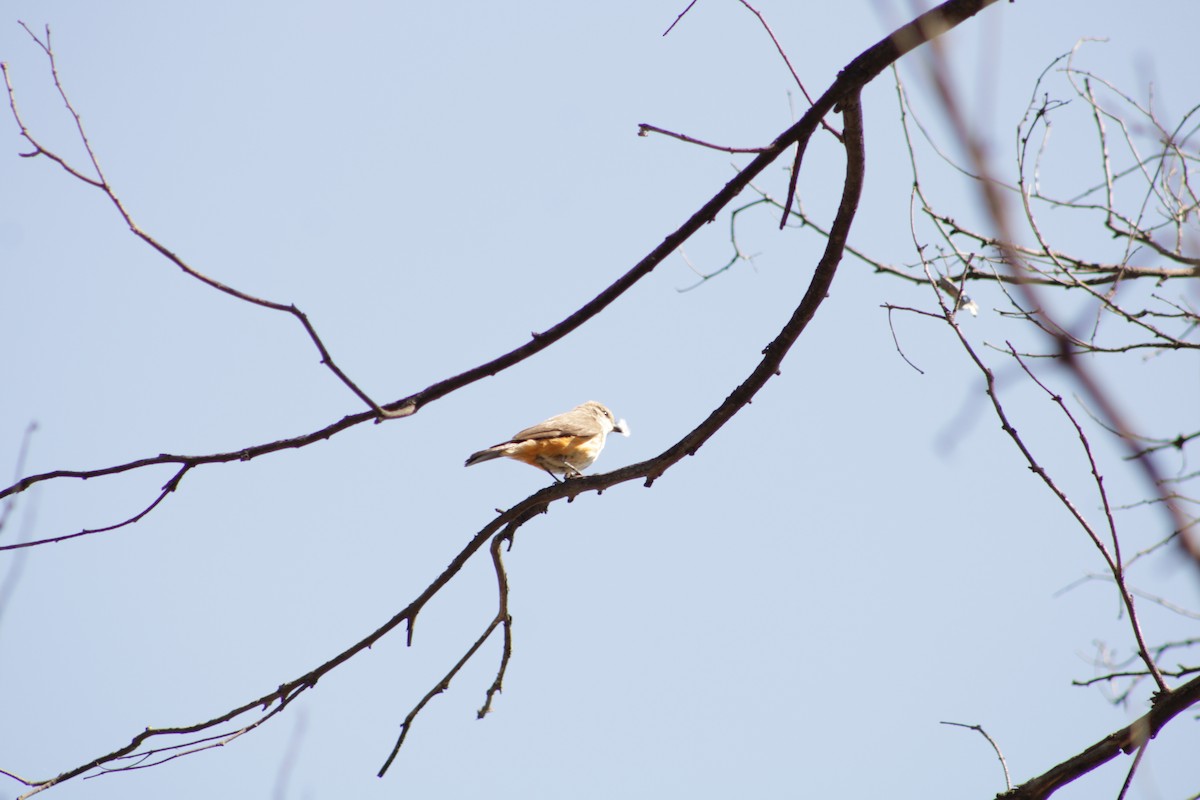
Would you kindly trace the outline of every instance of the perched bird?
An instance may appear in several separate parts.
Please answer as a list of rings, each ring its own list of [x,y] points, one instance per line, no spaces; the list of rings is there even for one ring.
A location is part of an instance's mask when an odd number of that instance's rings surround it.
[[[601,403],[589,401],[565,413],[553,417],[519,432],[507,441],[474,453],[466,460],[466,466],[501,457],[511,458],[545,470],[557,481],[560,474],[567,478],[577,477],[596,460],[604,446],[608,432],[614,431],[629,437],[629,429],[625,420],[615,421],[612,412]]]
[[[965,309],[973,316],[978,316],[979,308],[977,303],[964,293],[962,293],[957,285],[946,276],[939,276],[937,282],[937,286],[945,292],[955,303],[954,310]]]

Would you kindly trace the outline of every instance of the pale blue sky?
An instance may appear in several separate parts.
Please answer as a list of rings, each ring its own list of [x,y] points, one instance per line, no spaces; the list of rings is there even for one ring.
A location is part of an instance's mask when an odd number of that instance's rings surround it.
[[[482,557],[421,615],[413,649],[397,633],[323,680],[287,713],[228,747],[142,772],[69,783],[47,795],[60,798],[266,797],[277,791],[288,746],[297,747],[283,797],[990,797],[1003,788],[999,766],[982,738],[938,721],[981,723],[1003,748],[1016,781],[1034,776],[1145,712],[1144,692],[1124,711],[1070,681],[1090,677],[1094,640],[1131,647],[1112,589],[1099,583],[1052,596],[1102,563],[1081,532],[1025,467],[984,402],[981,378],[942,325],[898,316],[896,331],[921,376],[898,356],[881,302],[932,307],[932,296],[847,260],[817,318],[756,402],[649,490],[632,484],[556,506],[521,529],[509,559],[516,650],[493,715],[474,720],[500,653],[494,641],[422,715],[387,778],[374,777],[408,712],[495,613],[491,566]],[[747,160],[635,133],[641,121],[735,146],[766,144],[788,125],[802,100],[756,20],[733,0],[702,0],[666,39],[659,35],[687,3],[408,3],[99,3],[19,1],[0,13],[0,47],[32,130],[77,165],[83,156],[40,53],[15,21],[52,25],[60,72],[110,180],[140,225],[210,277],[306,311],[341,366],[381,403],[506,352],[575,310],[654,247]],[[118,747],[142,729],[204,720],[299,675],[378,626],[413,598],[492,515],[546,484],[545,475],[504,461],[463,470],[466,455],[589,398],[630,421],[634,436],[611,439],[594,471],[652,457],[693,427],[746,376],[801,296],[823,242],[763,215],[743,215],[742,246],[757,257],[696,290],[684,259],[673,257],[595,320],[540,356],[434,403],[412,419],[359,427],[302,450],[194,470],[160,509],[135,527],[30,551],[0,626],[0,767],[39,779]],[[215,453],[304,433],[363,408],[331,375],[293,318],[237,302],[186,277],[129,234],[102,195],[24,151],[5,110],[0,135],[0,338],[7,354],[0,408],[0,469],[10,470],[27,422],[38,422],[27,471],[94,468],[161,453]],[[1084,35],[1110,38],[1085,50],[1086,63],[1137,93],[1152,79],[1165,116],[1195,106],[1194,49],[1200,6],[1179,0],[1133,14],[1127,2],[997,3],[945,39],[966,107],[1004,166],[1037,73]],[[894,86],[885,76],[864,93],[869,177],[852,244],[890,262],[914,261],[908,214],[910,175],[897,128]],[[758,2],[812,93],[907,14],[882,3],[804,3]],[[164,469],[85,483],[47,484],[25,496],[5,537],[56,535],[118,521],[145,505],[173,471]],[[1122,399],[1165,436],[1195,429],[1196,361],[1132,359],[1109,374]],[[1016,424],[1090,515],[1097,508],[1076,442],[1049,405],[993,353]],[[1176,798],[1197,790],[1195,722],[1181,719],[1153,744],[1134,796]],[[840,190],[842,157],[825,137],[814,141],[799,184],[806,209],[826,220]],[[992,311],[1003,298],[980,286],[981,317],[965,322],[978,343],[1026,335]],[[686,246],[692,263],[710,269],[729,258],[727,215]],[[1162,560],[1142,573],[1147,584],[1196,607],[1195,577]],[[1064,790],[1059,797],[1116,796],[1127,761]],[[973,194],[943,171],[935,191],[948,209],[979,219]],[[928,123],[944,131],[916,56],[902,73]],[[1145,493],[1098,438],[1116,503]],[[1147,605],[1148,635],[1159,642],[1194,634],[1193,628]],[[1161,518],[1128,515],[1127,537],[1136,548],[1162,537]],[[1091,169],[1063,130],[1057,181]],[[1087,245],[1097,231],[1066,226],[1059,235]],[[781,194],[782,161],[760,185]]]

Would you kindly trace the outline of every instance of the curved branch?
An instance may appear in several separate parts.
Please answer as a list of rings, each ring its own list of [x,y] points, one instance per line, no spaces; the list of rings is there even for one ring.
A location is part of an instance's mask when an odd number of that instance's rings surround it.
[[[861,109],[857,94],[844,99],[844,142],[847,153],[846,179],[842,199],[824,252],[802,300],[779,334],[764,350],[760,363],[720,406],[688,434],[655,458],[605,474],[588,476],[558,483],[534,493],[504,512],[482,528],[441,573],[420,595],[376,630],[317,667],[263,695],[204,722],[176,728],[147,728],[120,748],[38,783],[27,796],[132,754],[146,742],[160,736],[201,733],[233,720],[257,708],[267,709],[278,703],[272,714],[315,685],[321,677],[373,645],[404,622],[410,635],[418,613],[439,592],[491,538],[502,532],[510,536],[524,523],[549,509],[550,503],[565,498],[569,501],[581,494],[644,478],[646,487],[685,456],[694,454],[774,376],[779,374],[783,359],[824,300],[837,269],[861,195],[865,166]],[[503,620],[499,614],[446,678],[452,677]],[[410,720],[444,686],[441,682],[410,715]]]
[[[503,371],[544,350],[596,316],[651,271],[720,212],[789,147],[798,143],[797,167],[808,142],[824,116],[848,98],[856,98],[859,90],[905,53],[954,27],[998,0],[948,0],[868,48],[841,71],[834,82],[792,126],[787,129],[661,243],[622,276],[571,315],[544,331],[532,333],[530,341],[496,358],[381,407],[385,418],[412,416],[424,406],[470,384]],[[281,450],[305,446],[372,419],[382,421],[381,415],[371,411],[348,416],[316,431],[304,435],[253,446],[232,452],[198,456],[161,455],[95,471],[58,470],[27,477],[0,491],[0,499],[25,490],[36,483],[67,477],[86,479],[138,469],[155,464],[172,463],[189,466],[249,459]]]
[[[945,725],[965,728],[978,732],[990,744],[997,756],[999,762],[1002,768],[1006,785],[1006,790],[1012,790],[1011,777],[1006,760],[1001,749],[994,739],[986,732],[982,726],[977,724],[973,725],[964,723],[949,721],[942,721],[941,724]]]
[[[1157,735],[1161,729],[1177,715],[1200,702],[1200,678],[1195,678],[1166,695],[1161,695],[1149,712],[1128,726],[1105,737],[1083,751],[1036,777],[999,796],[1007,800],[1041,800],[1048,797],[1060,788],[1090,772],[1121,754],[1135,753]]]
[[[65,159],[46,148],[34,137],[25,124],[18,109],[12,84],[5,64],[0,63],[8,95],[11,112],[19,128],[19,133],[35,150],[21,155],[29,158],[44,156],[56,163],[72,176],[102,191],[114,206],[131,232],[186,274],[221,292],[248,303],[272,310],[290,314],[299,321],[321,356],[320,362],[332,371],[338,379],[370,407],[375,415],[383,417],[388,415],[337,366],[306,314],[293,304],[284,304],[251,295],[214,279],[198,271],[140,227],[125,207],[105,175],[84,128],[81,117],[75,109],[62,84],[57,69],[56,57],[51,46],[50,26],[45,27],[45,42],[38,38],[23,21],[21,26],[45,54],[48,59],[54,85],[74,121],[81,142],[97,177],[89,177],[68,163]]]
[[[479,650],[497,628],[503,625],[504,641],[500,664],[492,684],[486,692],[485,704],[477,713],[477,718],[482,719],[490,710],[494,696],[501,691],[503,680],[512,652],[512,619],[508,609],[509,584],[500,549],[506,541],[511,548],[512,537],[515,529],[515,523],[493,537],[489,548],[496,573],[499,596],[497,612],[481,634],[456,663],[434,687],[430,689],[409,712],[401,724],[401,731],[392,749],[376,776],[383,777],[393,763],[411,730],[416,717],[434,697],[449,689],[451,681]]]
[[[823,103],[840,83],[845,82],[844,94],[866,85],[885,69],[907,53],[947,32],[997,0],[965,0],[961,2],[950,0],[934,8],[901,27],[856,58],[840,72],[834,86],[811,106],[805,117],[823,107]],[[794,200],[800,167],[809,136],[800,140],[792,170],[784,208],[790,209]],[[780,221],[780,229],[786,225],[787,215],[786,210]],[[821,117],[828,112],[821,110]]]
[[[21,549],[48,544],[57,543],[85,536],[113,531],[136,523],[146,516],[163,502],[169,494],[175,491],[183,477],[193,466],[185,464],[176,473],[162,488],[159,494],[149,505],[122,521],[98,528],[86,528],[73,533],[33,540],[19,542],[12,544],[0,546],[0,552]]]

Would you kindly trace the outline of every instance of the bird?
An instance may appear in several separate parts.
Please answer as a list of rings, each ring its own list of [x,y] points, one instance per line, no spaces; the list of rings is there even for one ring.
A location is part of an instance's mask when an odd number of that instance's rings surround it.
[[[604,446],[608,433],[615,432],[630,436],[629,425],[623,420],[616,421],[611,411],[599,402],[589,401],[563,413],[520,431],[509,440],[474,453],[466,459],[465,467],[500,457],[506,457],[543,469],[558,483],[558,475],[563,475],[563,480],[582,476],[582,471],[594,463]]]

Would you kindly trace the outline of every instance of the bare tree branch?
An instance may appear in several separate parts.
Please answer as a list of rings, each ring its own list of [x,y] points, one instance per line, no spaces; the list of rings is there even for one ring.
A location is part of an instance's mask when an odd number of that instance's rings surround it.
[[[1037,377],[1011,342],[1003,350],[1058,406],[1074,428],[1088,463],[1108,529],[1107,542],[1040,463],[1012,424],[997,393],[995,377],[954,318],[966,281],[992,281],[1006,291],[1017,319],[1032,323],[1048,336],[1056,356],[1080,385],[1099,422],[1118,437],[1153,485],[1177,530],[1165,540],[1190,540],[1180,495],[1168,494],[1152,453],[1172,447],[1180,451],[1196,434],[1156,440],[1134,434],[1109,393],[1078,355],[1125,351],[1140,347],[1195,348],[1187,338],[1200,320],[1184,301],[1175,312],[1127,309],[1116,301],[1116,287],[1128,279],[1197,277],[1200,261],[1184,251],[1180,220],[1196,214],[1198,206],[1187,178],[1170,184],[1162,164],[1191,157],[1179,143],[1183,123],[1171,130],[1154,120],[1167,143],[1163,152],[1149,157],[1136,152],[1136,167],[1122,172],[1110,162],[1108,117],[1095,96],[1096,77],[1075,69],[1094,116],[1102,146],[1104,207],[1053,199],[1042,194],[1040,180],[1045,128],[1056,104],[1032,104],[1020,133],[1018,191],[1035,246],[1015,245],[1001,193],[1008,188],[991,179],[978,140],[972,136],[941,69],[931,70],[950,119],[969,151],[976,171],[963,171],[979,183],[998,231],[995,235],[980,234],[933,210],[916,179],[911,210],[921,275],[850,251],[848,237],[862,191],[865,159],[859,90],[897,58],[978,12],[995,0],[952,0],[903,27],[856,58],[798,122],[764,148],[749,151],[720,147],[646,125],[641,129],[732,152],[753,152],[755,158],[658,247],[577,311],[524,344],[484,364],[381,407],[360,393],[372,410],[351,415],[311,433],[230,452],[195,456],[165,454],[95,470],[58,470],[20,478],[0,494],[9,500],[34,485],[62,478],[95,478],[171,463],[179,469],[149,506],[117,525],[2,548],[43,544],[130,525],[148,514],[197,466],[252,458],[313,443],[369,420],[410,416],[437,399],[539,353],[597,315],[730,204],[769,165],[795,144],[798,150],[786,201],[781,204],[766,195],[732,212],[731,228],[738,212],[762,204],[780,209],[784,224],[797,220],[826,237],[825,249],[804,296],[745,379],[700,424],[655,457],[626,467],[549,486],[503,511],[474,535],[447,567],[411,603],[365,637],[308,672],[210,720],[174,728],[147,728],[118,749],[45,781],[31,781],[0,771],[32,789],[24,798],[81,774],[138,769],[227,743],[260,726],[338,667],[405,623],[411,646],[415,621],[425,605],[489,542],[498,588],[497,613],[471,645],[402,720],[397,740],[378,774],[388,771],[421,711],[448,686],[499,627],[505,632],[499,665],[477,716],[484,718],[501,689],[512,653],[512,619],[508,609],[508,580],[500,550],[524,524],[558,501],[636,480],[648,487],[686,456],[695,454],[772,379],[827,295],[841,259],[848,250],[881,271],[934,287],[941,314],[885,303],[888,313],[901,309],[946,320],[985,379],[987,393],[1003,429],[1036,474],[1080,524],[1104,558],[1128,616],[1143,670],[1116,671],[1086,683],[1123,678],[1153,678],[1158,688],[1144,717],[1003,795],[1014,798],[1042,798],[1123,753],[1137,753],[1118,796],[1124,797],[1150,740],[1178,714],[1200,702],[1200,677],[1171,689],[1164,677],[1184,678],[1200,668],[1162,669],[1163,654],[1180,643],[1150,646],[1143,635],[1133,599],[1148,596],[1127,584],[1127,567],[1143,554],[1124,561],[1115,517],[1091,443],[1064,400]],[[830,110],[844,113],[845,183],[837,214],[828,232],[811,222],[795,202],[795,180],[809,140]],[[1094,264],[1054,249],[1037,219],[1039,202],[1079,210],[1108,209],[1107,227],[1126,241],[1125,260]],[[108,185],[72,106],[67,102],[98,178],[89,176],[40,146],[22,123],[6,70],[10,104],[23,136],[43,155],[80,180],[105,191],[135,234],[194,277],[237,298],[298,315],[327,365],[353,390],[353,384],[335,368],[306,318],[297,309],[249,297],[191,270],[134,224]],[[1097,343],[1097,321],[1090,334],[1051,315],[1040,292],[1047,288],[1078,290],[1141,333],[1142,342],[1112,345]],[[1141,175],[1149,184],[1137,213],[1120,214],[1113,199],[1123,175]],[[944,242],[929,252],[917,239],[915,220],[919,212],[934,225]],[[1129,262],[1140,249],[1182,266],[1134,265]],[[50,58],[54,82],[66,102],[46,32],[45,44],[30,33]],[[1003,753],[981,726],[946,723],[976,730],[993,745],[1011,787]],[[1152,202],[1169,209],[1167,223],[1148,221]],[[743,0],[743,5],[757,15],[791,70],[791,64],[762,15]],[[735,258],[714,273],[701,273],[702,282],[745,258],[734,238]],[[184,744],[156,746],[175,737],[188,738]],[[1174,333],[1176,322],[1194,326]],[[249,723],[227,729],[251,714]]]
[[[246,732],[258,726],[313,686],[324,675],[370,647],[402,623],[408,624],[410,639],[414,621],[427,602],[456,575],[481,546],[503,529],[508,536],[533,517],[547,511],[551,502],[590,491],[601,492],[608,487],[643,478],[646,486],[687,455],[692,455],[745,405],[779,371],[783,360],[825,298],[837,268],[861,194],[865,166],[863,145],[861,111],[856,95],[844,100],[847,159],[847,175],[842,199],[825,252],[815,270],[808,291],[777,337],[764,350],[761,362],[715,411],[682,439],[655,458],[605,474],[588,476],[549,486],[508,509],[479,531],[432,583],[417,598],[372,633],[319,666],[261,696],[200,723],[170,728],[147,728],[123,746],[44,781],[33,782],[35,789],[24,797],[135,754],[146,743],[158,737],[202,733],[228,723],[258,708],[272,710],[245,728]],[[399,749],[412,721],[427,702],[441,690],[503,620],[500,614],[440,683],[410,713],[395,749]],[[502,662],[500,680],[507,657]]]
[[[372,409],[374,415],[381,418],[389,416],[337,366],[307,316],[293,304],[283,304],[253,296],[214,279],[198,271],[148,233],[141,229],[119,198],[103,171],[86,133],[80,116],[71,102],[59,77],[55,55],[51,45],[51,32],[49,26],[45,26],[43,42],[28,26],[21,22],[20,24],[47,57],[54,85],[74,121],[81,142],[89,158],[95,177],[90,177],[41,144],[27,128],[18,110],[14,90],[5,64],[0,64],[0,69],[3,73],[11,111],[21,135],[35,150],[21,155],[30,158],[44,155],[74,177],[104,192],[132,233],[189,276],[223,293],[248,303],[272,310],[290,314],[298,320],[319,352],[323,364]]]
[[[790,59],[763,15],[746,0],[738,1],[757,18],[772,42],[775,48],[787,67],[793,79],[804,96],[811,106],[813,102],[812,98],[792,64]],[[837,139],[841,141],[841,133],[822,120],[821,125]]]
[[[1166,724],[1179,714],[1200,702],[1200,678],[1195,678],[1162,697],[1149,712],[1128,726],[1110,734],[1081,752],[1057,765],[1046,772],[1019,785],[1011,791],[999,796],[1007,800],[1041,800],[1050,796],[1059,789],[1085,775],[1122,754],[1130,754],[1140,749],[1158,734]]]
[[[1096,377],[1090,364],[1080,359],[1066,325],[1057,321],[1049,311],[1037,285],[1018,279],[1029,271],[1028,264],[1008,243],[1015,241],[1009,211],[998,183],[993,180],[982,142],[967,122],[949,82],[951,72],[939,58],[938,50],[933,48],[935,67],[929,74],[954,133],[963,144],[980,176],[979,187],[988,214],[997,228],[1003,267],[1018,278],[1012,286],[1030,317],[1048,336],[1052,347],[1106,425],[1116,431],[1120,445],[1131,455],[1148,483],[1163,498],[1163,506],[1174,530],[1182,531],[1179,541],[1191,560],[1200,565],[1200,540],[1187,532],[1194,526],[1177,502],[1161,493],[1163,478],[1158,464],[1148,455],[1137,456],[1136,437],[1123,412],[1118,408],[1111,395]]]
[[[639,123],[638,128],[638,137],[645,137],[650,133],[656,133],[707,148],[730,153],[760,153],[765,152],[765,148],[760,147],[752,148],[740,148],[714,144],[680,133],[673,132],[647,123]]]
[[[850,63],[838,76],[838,83],[846,80],[850,85],[864,86],[901,57],[925,43],[935,39],[996,1],[992,0],[964,0],[964,2],[946,2],[922,14],[914,20],[901,27]],[[799,140],[784,205],[784,209],[790,209],[794,200],[799,172],[808,139]],[[779,225],[781,230],[786,224],[788,215],[785,210]],[[810,113],[822,106],[821,99],[809,109]]]
[[[715,216],[786,150],[794,144],[800,144],[799,157],[824,116],[856,93],[902,55],[976,14],[997,0],[948,0],[864,51],[842,70],[828,90],[800,118],[645,257],[603,291],[559,323],[542,332],[532,333],[530,341],[492,360],[381,407],[388,417],[406,417],[416,413],[424,406],[477,381],[496,374],[544,350],[598,314],[651,271]],[[302,447],[369,420],[382,421],[380,415],[372,411],[351,415],[310,433],[225,453],[193,456],[163,454],[111,467],[91,470],[58,470],[24,478],[0,491],[0,499],[25,490],[36,483],[63,478],[94,478],[169,463],[191,466],[251,459],[281,450]],[[164,247],[163,256],[172,257]]]
[[[955,722],[944,721],[940,724],[951,726],[963,727],[978,732],[992,747],[996,754],[1003,771],[1006,786],[1006,790],[1012,790],[1012,785],[1009,770],[1003,753],[998,745],[992,737],[985,731],[981,725],[974,725]]]
[[[1061,396],[1053,392],[1038,379],[1015,351],[1010,343],[1006,343],[1017,362],[1034,383],[1046,393],[1068,419],[1075,430],[1087,458],[1092,476],[1097,489],[1108,526],[1113,550],[1111,554],[1094,529],[1082,519],[1081,515],[1075,514],[1106,562],[1128,613],[1131,628],[1137,643],[1138,651],[1161,692],[1169,692],[1168,688],[1146,644],[1131,592],[1126,584],[1124,566],[1120,550],[1120,541],[1102,477],[1098,469],[1090,443],[1082,428],[1066,406]],[[1044,470],[1035,469],[1035,462],[1031,462],[1031,466],[1044,480],[1048,480]],[[1061,492],[1057,492],[1061,501],[1069,503]],[[1011,430],[1010,435],[1016,438],[1016,432]]]
[[[20,445],[18,449],[14,466],[14,477],[18,479],[24,471],[33,435],[37,429],[37,422],[30,422],[23,433]],[[0,533],[2,533],[16,505],[16,498],[12,496],[6,498],[0,509]]]

